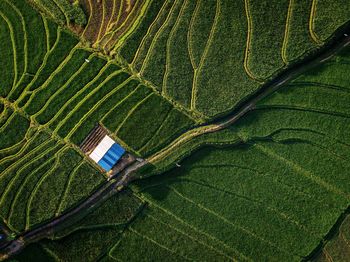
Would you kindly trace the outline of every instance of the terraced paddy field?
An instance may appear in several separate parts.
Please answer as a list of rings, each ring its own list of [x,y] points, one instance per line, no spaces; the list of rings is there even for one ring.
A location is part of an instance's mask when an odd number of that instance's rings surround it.
[[[347,219],[350,196],[349,163],[349,137],[350,4],[344,0],[283,1],[169,0],[103,0],[99,1],[87,0],[0,0],[0,175],[0,260],[35,261],[131,261],[299,261],[303,260],[346,261],[348,257]],[[109,174],[80,150],[80,145],[98,124],[132,156],[132,162]]]

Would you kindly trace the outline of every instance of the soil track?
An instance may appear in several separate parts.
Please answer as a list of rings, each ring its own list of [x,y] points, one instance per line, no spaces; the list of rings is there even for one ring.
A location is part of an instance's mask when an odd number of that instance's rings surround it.
[[[209,124],[194,128],[184,133],[165,148],[147,159],[140,162],[135,162],[126,168],[119,174],[112,174],[112,179],[103,183],[95,192],[77,206],[63,214],[31,230],[18,235],[17,238],[0,247],[0,261],[4,260],[21,251],[27,245],[49,236],[53,234],[54,232],[71,225],[84,217],[111,196],[117,193],[129,184],[132,180],[136,179],[133,175],[133,173],[149,163],[155,163],[160,161],[167,157],[171,152],[193,138],[208,133],[217,132],[233,124],[250,111],[254,109],[257,102],[279,89],[287,82],[299,74],[317,65],[326,61],[332,57],[340,50],[350,44],[350,29],[348,25],[346,30],[342,30],[343,32],[336,37],[334,41],[325,47],[319,52],[286,70],[270,82],[265,85],[252,97],[245,102],[228,116]]]

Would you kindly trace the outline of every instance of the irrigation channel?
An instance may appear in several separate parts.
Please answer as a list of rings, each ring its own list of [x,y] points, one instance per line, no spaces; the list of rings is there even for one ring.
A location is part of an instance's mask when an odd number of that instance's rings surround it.
[[[331,42],[314,54],[309,57],[285,70],[272,80],[264,85],[257,93],[244,102],[234,111],[228,116],[218,119],[214,122],[191,129],[185,132],[166,147],[148,158],[144,160],[135,162],[117,174],[112,174],[111,179],[105,182],[90,196],[74,208],[59,216],[30,230],[24,232],[16,236],[16,238],[7,242],[0,244],[0,262],[16,254],[29,244],[50,236],[55,232],[72,225],[80,220],[111,196],[123,190],[129,183],[137,178],[133,174],[142,167],[148,164],[153,164],[163,160],[179,147],[190,140],[198,136],[219,131],[233,124],[243,116],[255,108],[257,102],[279,89],[287,82],[303,72],[326,61],[335,55],[339,51],[350,44],[350,27],[349,25],[339,31]],[[321,246],[316,248],[323,248]]]

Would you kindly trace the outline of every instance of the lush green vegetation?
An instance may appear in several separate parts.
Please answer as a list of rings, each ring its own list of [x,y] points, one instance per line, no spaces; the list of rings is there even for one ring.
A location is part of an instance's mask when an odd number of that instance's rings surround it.
[[[3,0],[0,4],[0,157],[0,217],[13,233],[19,235],[55,219],[78,206],[99,188],[114,186],[115,178],[108,182],[88,157],[78,147],[98,122],[107,128],[113,138],[135,156],[144,158],[150,164],[130,175],[138,179],[126,190],[112,196],[98,205],[84,209],[73,225],[54,231],[36,246],[29,247],[30,253],[56,261],[179,260],[223,261],[230,260],[298,261],[305,258],[321,244],[327,243],[318,259],[342,260],[347,253],[346,219],[340,230],[339,237],[332,240],[325,238],[349,204],[350,197],[349,164],[349,92],[350,48],[346,49],[333,58],[302,74],[250,107],[250,111],[231,126],[220,129],[225,120],[219,118],[251,98],[260,88],[288,66],[327,45],[336,31],[350,21],[348,5],[343,0],[302,2],[293,0],[275,1],[244,0],[240,1],[219,0],[206,2],[198,0],[97,1],[39,0],[30,3],[25,0]],[[122,188],[119,183],[113,193]]]
[[[312,257],[312,261],[322,262],[327,261],[346,261],[350,255],[349,245],[350,235],[350,222],[348,214],[347,214],[344,220],[341,224],[339,228],[335,228],[333,233],[335,234],[326,244],[321,250]]]

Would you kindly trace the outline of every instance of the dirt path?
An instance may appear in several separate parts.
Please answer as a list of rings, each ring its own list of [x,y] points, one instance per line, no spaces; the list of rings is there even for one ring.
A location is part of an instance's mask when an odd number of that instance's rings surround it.
[[[144,161],[139,162],[135,162],[120,173],[116,179],[116,173],[110,181],[105,182],[91,195],[83,202],[73,209],[62,215],[57,217],[52,220],[37,227],[30,231],[25,232],[21,234],[15,239],[7,243],[0,251],[0,261],[1,261],[21,251],[26,245],[40,240],[51,235],[56,231],[73,224],[84,217],[107,199],[120,191],[130,183],[135,178],[131,175],[139,169],[149,163],[155,163],[160,161],[167,157],[171,152],[193,138],[208,133],[217,132],[233,124],[243,116],[255,108],[256,103],[277,90],[284,84],[299,74],[310,68],[326,61],[336,54],[339,50],[350,44],[350,36],[342,35],[331,45],[316,56],[290,68],[278,76],[272,81],[261,88],[262,89],[249,100],[227,117],[218,120],[214,123],[198,127],[187,131],[162,150],[153,155]]]

